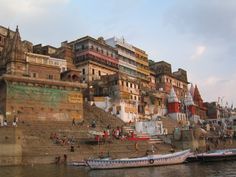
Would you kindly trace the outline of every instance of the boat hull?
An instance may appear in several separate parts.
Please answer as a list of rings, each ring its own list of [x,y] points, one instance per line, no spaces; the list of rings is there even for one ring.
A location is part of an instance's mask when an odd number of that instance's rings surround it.
[[[226,155],[212,156],[199,156],[196,158],[200,160],[198,161],[206,162],[210,162],[223,161],[227,161],[236,160],[236,154],[232,155]]]
[[[195,161],[204,162],[208,162],[225,161],[236,160],[236,149],[227,149],[223,150],[217,150],[205,153],[202,153],[194,155],[190,155],[186,160],[186,161],[191,162],[197,162]]]
[[[187,151],[183,151],[171,154],[161,155],[153,155],[145,157],[129,159],[128,158],[124,159],[106,160],[99,159],[91,160],[87,160],[87,162],[86,162],[91,169],[106,169],[125,168],[145,167],[153,166],[170,165],[182,163],[185,161],[189,154],[189,150],[185,150]]]

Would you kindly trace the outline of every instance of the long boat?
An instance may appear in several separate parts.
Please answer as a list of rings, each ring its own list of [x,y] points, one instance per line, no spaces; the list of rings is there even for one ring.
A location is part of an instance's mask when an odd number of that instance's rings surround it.
[[[132,158],[112,159],[108,158],[104,159],[99,159],[87,160],[86,162],[88,166],[92,169],[109,169],[122,168],[141,167],[157,166],[166,165],[170,165],[183,163],[189,155],[190,154],[190,150],[186,150],[182,151],[168,154],[158,155],[150,155],[142,157]]]
[[[236,160],[236,149],[225,149],[221,150],[212,150],[205,153],[193,154],[190,155],[187,159],[188,162],[193,162],[197,161],[204,162],[221,161],[232,160]]]

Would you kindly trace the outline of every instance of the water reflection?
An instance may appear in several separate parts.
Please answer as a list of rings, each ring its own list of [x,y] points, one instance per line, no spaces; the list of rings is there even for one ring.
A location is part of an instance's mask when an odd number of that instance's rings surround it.
[[[88,168],[80,167],[61,166],[51,165],[22,166],[14,167],[0,167],[0,177],[220,177],[224,176],[231,177],[236,177],[236,161],[232,162],[204,163],[196,163],[166,166],[139,168],[118,169],[112,170],[89,170]]]
[[[162,177],[179,177],[192,176],[194,177],[196,173],[192,172],[192,166],[187,165],[183,164],[184,165],[163,166],[156,167],[138,168],[125,169],[107,170],[97,170],[89,171],[89,177],[105,177],[103,176],[110,177],[157,177],[155,176]],[[202,175],[198,176],[200,177],[201,176],[202,177]]]

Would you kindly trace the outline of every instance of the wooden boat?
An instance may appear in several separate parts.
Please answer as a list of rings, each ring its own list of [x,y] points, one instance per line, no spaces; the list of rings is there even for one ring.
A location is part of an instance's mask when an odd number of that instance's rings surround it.
[[[104,159],[100,159],[88,160],[86,162],[91,169],[108,169],[121,168],[140,167],[158,166],[165,165],[169,165],[183,163],[189,155],[190,151],[191,150],[186,150],[182,151],[168,154],[158,155],[150,155],[142,157],[134,158],[129,158],[115,159],[113,160],[108,158]]]
[[[226,149],[222,150],[214,150],[206,152],[206,153],[192,154],[187,158],[187,161],[190,162],[198,161],[205,162],[219,161],[232,160],[236,160],[236,149]]]
[[[75,161],[67,163],[67,165],[72,166],[87,166],[87,163],[84,161]]]

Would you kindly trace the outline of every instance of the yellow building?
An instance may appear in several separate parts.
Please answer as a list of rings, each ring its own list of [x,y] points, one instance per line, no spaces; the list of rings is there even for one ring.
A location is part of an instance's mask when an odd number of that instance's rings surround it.
[[[138,48],[133,46],[133,47],[135,50],[135,56],[137,67],[137,75],[140,80],[141,78],[141,81],[148,82],[149,80],[150,71],[149,69],[148,56],[145,51],[142,50]]]

